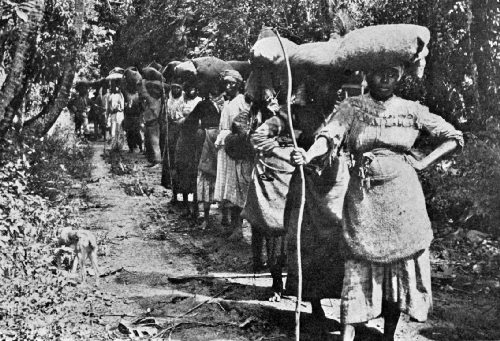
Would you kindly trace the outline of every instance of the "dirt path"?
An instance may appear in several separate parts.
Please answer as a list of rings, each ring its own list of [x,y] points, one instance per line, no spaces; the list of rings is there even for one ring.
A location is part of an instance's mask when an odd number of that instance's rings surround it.
[[[105,325],[111,338],[127,338],[117,328],[121,320],[125,324],[144,316],[156,317],[157,326],[138,325],[134,327],[138,333],[162,330],[162,336],[174,340],[294,340],[294,297],[285,298],[279,303],[267,302],[271,280],[267,278],[200,280],[172,283],[168,277],[214,273],[251,274],[250,231],[246,228],[244,242],[237,244],[228,243],[220,229],[202,230],[199,225],[179,219],[179,212],[168,205],[171,194],[159,185],[161,167],[147,168],[143,155],[124,153],[111,163],[103,158],[104,147],[103,143],[93,143],[94,150],[92,182],[88,184],[88,194],[91,204],[83,213],[84,223],[96,231],[101,244],[100,268],[102,273],[124,269],[103,279],[100,289],[110,297],[101,315],[100,324]],[[436,306],[429,322],[422,324],[411,323],[406,319],[400,324],[397,334],[400,340],[464,340],[456,324],[471,318],[467,308],[468,296],[456,297],[438,290],[435,294]],[[319,323],[311,318],[309,305],[304,304],[302,318],[302,340],[339,340],[339,300],[322,300],[328,319],[327,323]],[[377,319],[359,329],[357,340],[379,340],[383,320]],[[471,339],[478,340],[476,332]],[[454,311],[453,319],[448,317]],[[218,214],[214,207],[213,214]]]

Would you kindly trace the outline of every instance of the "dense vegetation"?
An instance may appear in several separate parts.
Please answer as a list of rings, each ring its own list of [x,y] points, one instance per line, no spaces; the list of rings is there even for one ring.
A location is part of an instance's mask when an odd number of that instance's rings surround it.
[[[500,7],[497,0],[241,0],[124,0],[120,1],[72,0],[3,0],[0,5],[0,149],[0,317],[2,328],[22,330],[19,339],[53,338],[65,334],[66,323],[60,319],[72,310],[71,302],[92,294],[81,290],[76,296],[68,279],[52,266],[55,235],[59,227],[80,224],[75,220],[74,201],[81,195],[79,187],[71,191],[75,179],[89,176],[89,148],[74,141],[68,144],[66,135],[46,135],[66,105],[74,82],[79,79],[96,79],[116,66],[144,66],[155,60],[164,65],[169,61],[211,55],[226,59],[245,59],[262,26],[278,27],[283,36],[297,43],[325,40],[332,34],[343,34],[345,29],[385,23],[412,23],[427,26],[432,35],[426,71],[422,79],[405,78],[401,92],[404,97],[421,101],[466,132],[466,145],[463,150],[421,174],[430,214],[438,237],[462,228],[480,230],[500,237],[500,120],[498,114],[500,103]],[[45,335],[29,334],[46,325]],[[420,142],[423,149],[433,142],[425,138]]]

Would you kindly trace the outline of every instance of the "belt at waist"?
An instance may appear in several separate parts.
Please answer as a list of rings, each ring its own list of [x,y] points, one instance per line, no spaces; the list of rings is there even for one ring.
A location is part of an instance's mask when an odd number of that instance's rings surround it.
[[[354,161],[350,167],[350,172],[351,176],[359,178],[362,186],[368,189],[373,185],[381,185],[398,177],[408,169],[408,164],[406,156],[403,152],[390,150],[388,149],[380,148],[354,156]]]

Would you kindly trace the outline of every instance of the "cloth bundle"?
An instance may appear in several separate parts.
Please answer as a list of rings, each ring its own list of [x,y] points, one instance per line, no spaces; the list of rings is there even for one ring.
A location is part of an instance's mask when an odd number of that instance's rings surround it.
[[[285,66],[285,62],[283,54],[283,50],[276,35],[271,37],[261,38],[255,43],[250,52],[251,56],[250,60],[253,65],[266,65]],[[282,43],[284,48],[286,52],[289,57],[294,54],[297,49],[299,45],[296,44],[285,38],[281,38]]]
[[[331,60],[331,66],[337,69],[361,70],[369,72],[374,69],[386,66],[392,66],[402,64],[406,64],[410,67],[407,71],[421,77],[425,66],[425,58],[428,53],[427,45],[430,39],[430,33],[428,29],[422,26],[406,24],[395,24],[391,25],[380,25],[362,28],[353,31],[345,35],[341,40],[339,47],[337,51]]]
[[[163,81],[163,77],[161,73],[156,69],[152,67],[146,67],[141,70],[141,71],[143,78],[150,81]]]
[[[124,75],[123,80],[129,92],[136,92],[137,87],[138,85],[142,80],[143,79],[141,75],[135,67],[129,67],[124,71]]]
[[[292,68],[304,68],[331,69],[331,64],[332,56],[335,56],[339,47],[341,39],[329,40],[331,41],[307,43],[296,46],[298,47],[291,56],[290,54],[290,63]]]
[[[283,45],[289,57],[292,69],[309,68],[319,70],[326,70],[336,73],[342,73],[346,70],[367,72],[380,67],[404,64],[409,66],[409,72],[421,77],[425,66],[425,58],[428,53],[427,45],[430,38],[430,33],[428,29],[422,26],[407,24],[394,24],[390,25],[380,25],[365,27],[351,31],[343,37],[325,42],[319,42],[297,45],[287,39],[282,38]],[[264,65],[285,66],[285,62],[282,49],[276,36],[261,39],[257,41],[251,50],[251,64]]]
[[[208,81],[217,79],[222,72],[226,70],[233,69],[233,67],[227,62],[215,57],[200,57],[192,60],[195,66],[197,71],[197,75],[200,80],[204,80]]]
[[[252,70],[252,66],[250,62],[248,61],[243,61],[231,60],[226,62],[235,70],[239,72],[244,79],[248,79],[249,76]]]
[[[163,71],[163,76],[165,77],[166,81],[166,82],[170,82],[174,79],[175,75],[175,68],[183,62],[177,61],[170,61],[166,66]]]
[[[193,83],[200,91],[200,96],[206,96],[206,92],[210,86],[220,81],[220,74],[226,70],[233,70],[233,67],[227,62],[215,57],[210,56],[208,57],[200,57],[181,63],[175,67],[174,72],[176,77],[180,78],[185,82]]]

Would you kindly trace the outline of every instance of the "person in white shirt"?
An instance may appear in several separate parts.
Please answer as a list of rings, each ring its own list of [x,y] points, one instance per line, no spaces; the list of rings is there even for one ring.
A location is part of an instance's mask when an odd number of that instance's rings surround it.
[[[107,100],[106,112],[111,128],[111,140],[112,148],[121,149],[123,142],[124,135],[123,133],[122,124],[124,117],[124,99],[122,94],[117,84],[112,84],[111,88],[111,92]]]

